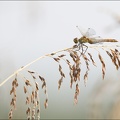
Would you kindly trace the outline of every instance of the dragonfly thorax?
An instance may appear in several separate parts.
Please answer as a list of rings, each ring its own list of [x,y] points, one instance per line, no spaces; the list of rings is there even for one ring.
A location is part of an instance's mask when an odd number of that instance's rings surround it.
[[[84,36],[79,39],[79,43],[82,43],[80,44],[85,43],[89,42],[89,39],[87,37]]]

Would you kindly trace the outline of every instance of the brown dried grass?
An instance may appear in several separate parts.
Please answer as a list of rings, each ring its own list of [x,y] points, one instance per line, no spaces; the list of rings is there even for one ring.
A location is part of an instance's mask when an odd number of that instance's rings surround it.
[[[84,60],[86,69],[86,71],[84,75],[84,82],[85,86],[86,86],[90,69],[89,66],[90,63],[96,67],[96,64],[94,59],[91,53],[87,52],[85,54],[81,54],[80,52],[75,50],[76,47],[72,46],[74,47],[65,49],[42,56],[35,60],[25,66],[24,66],[19,69],[5,80],[0,84],[0,86],[4,85],[8,80],[14,76],[15,76],[15,78],[12,82],[12,87],[10,91],[11,98],[12,98],[10,103],[11,107],[9,114],[9,119],[12,119],[13,115],[13,111],[15,110],[16,106],[16,98],[17,96],[16,91],[17,87],[19,87],[18,81],[18,77],[19,73],[32,64],[39,60],[43,58],[48,57],[52,58],[54,61],[58,63],[58,71],[60,75],[60,79],[58,81],[58,89],[60,89],[64,78],[65,78],[65,74],[63,71],[62,66],[60,62],[62,60],[64,60],[67,65],[69,69],[70,83],[70,87],[71,89],[74,83],[76,85],[75,90],[74,99],[74,103],[77,104],[78,102],[78,96],[80,92],[79,83],[80,83],[81,71],[81,59]],[[28,106],[26,111],[27,119],[40,119],[40,103],[39,90],[42,89],[44,90],[44,93],[46,96],[44,104],[44,107],[47,108],[48,106],[48,101],[47,84],[45,78],[43,77],[35,71],[28,70],[27,72],[31,75],[32,79],[33,82],[34,80],[34,86],[29,79],[28,79],[23,75],[22,80],[23,78],[24,84],[23,89],[24,93],[26,96],[26,100],[25,102],[27,106]],[[117,49],[116,50],[117,46],[113,49],[111,48],[105,51],[112,61],[116,68],[116,70],[118,70],[120,66],[120,53]],[[102,66],[101,68],[102,72],[102,77],[104,80],[105,75],[106,65],[102,56],[99,51],[98,53],[98,57]],[[66,54],[66,53],[69,54],[70,58],[72,58],[72,60],[69,60]],[[58,55],[56,54],[62,52],[64,52],[64,54]],[[41,86],[40,88],[39,81],[41,82]],[[33,91],[29,91],[29,88],[33,89],[31,90]]]

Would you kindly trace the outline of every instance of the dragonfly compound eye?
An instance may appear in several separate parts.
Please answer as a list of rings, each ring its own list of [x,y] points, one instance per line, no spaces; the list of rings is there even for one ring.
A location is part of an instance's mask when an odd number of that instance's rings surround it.
[[[74,38],[74,40],[73,40],[76,45],[78,42],[78,38]]]

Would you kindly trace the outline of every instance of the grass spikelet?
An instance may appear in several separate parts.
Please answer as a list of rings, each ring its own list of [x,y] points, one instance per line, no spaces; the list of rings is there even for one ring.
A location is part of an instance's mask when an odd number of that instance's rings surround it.
[[[59,81],[58,82],[58,91],[60,89],[61,85],[62,81],[63,83],[63,78],[65,78],[65,74],[62,72],[62,68],[60,64],[59,65],[59,70],[61,77]]]
[[[102,66],[102,76],[104,80],[105,72],[105,64],[101,55],[99,54],[98,54],[100,62],[101,62]]]
[[[89,67],[89,63],[88,62],[90,61],[84,53],[82,56],[85,61],[86,67],[87,68],[86,71],[84,75],[84,81],[85,87],[88,79],[88,71],[90,70]]]
[[[120,64],[119,57],[118,57],[118,54],[116,53],[116,51],[111,50],[111,53],[109,51],[106,51],[107,54],[108,54],[109,57],[110,57],[113,63],[116,66],[116,69],[118,70]],[[112,53],[112,54],[111,53]],[[118,63],[117,63],[118,62]]]
[[[118,58],[117,60],[118,57],[115,51],[111,49],[110,49],[113,56],[112,59],[113,62],[116,67],[117,71],[119,67],[119,65],[117,63]]]
[[[31,86],[30,81],[26,79],[25,83],[27,87],[28,86]]]
[[[58,90],[59,90],[63,81],[63,77],[62,75],[58,82]]]
[[[17,73],[15,77],[15,78],[12,82],[12,89],[10,91],[10,95],[13,95],[10,103],[11,107],[11,109],[8,116],[10,120],[11,118],[12,120],[13,112],[15,110],[16,106],[16,101],[17,95],[16,94],[16,90],[18,86],[17,77]]]
[[[47,97],[44,103],[45,108],[49,107],[48,106],[48,100]]]
[[[28,71],[31,75],[33,79],[36,79],[35,75],[34,77],[35,72],[31,71],[28,70]]]
[[[96,64],[92,57],[92,56],[89,52],[88,54],[91,60],[93,65],[96,66]]]
[[[119,68],[120,66],[120,52],[116,49],[115,50],[116,56],[117,58]]]
[[[74,98],[74,103],[77,104],[78,102],[78,96],[80,92],[80,90],[77,82],[76,86]]]
[[[61,61],[60,60],[60,58],[52,58],[57,62]]]
[[[59,63],[59,71],[61,76],[64,77],[65,77],[65,75],[62,70],[62,67]]]
[[[69,60],[67,59],[66,58],[66,62],[69,67],[69,71],[70,69],[69,74],[71,80],[70,81],[70,88],[72,88],[73,82],[74,80],[73,75],[73,71],[72,66]]]
[[[13,116],[13,109],[11,109],[8,115],[9,120],[11,120]]]

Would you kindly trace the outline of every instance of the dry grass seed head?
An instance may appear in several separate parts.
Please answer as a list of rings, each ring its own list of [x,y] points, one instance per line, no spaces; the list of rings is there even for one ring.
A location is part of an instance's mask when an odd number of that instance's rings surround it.
[[[67,58],[66,61],[68,65],[70,70],[72,70],[72,66],[69,60]]]
[[[113,54],[112,54],[108,51],[106,51],[106,52],[111,59],[114,64],[115,65],[117,70],[118,70],[120,63],[120,62],[117,56],[115,58]],[[116,60],[117,58],[118,64],[117,66]]]
[[[113,57],[112,54],[108,51],[106,51],[106,52],[109,56],[111,59],[111,61]]]
[[[40,112],[39,108],[38,110],[37,108],[37,114],[41,113]]]
[[[11,109],[8,115],[9,119],[11,120],[13,115],[13,110]]]
[[[16,107],[16,98],[12,98],[10,105],[14,107],[15,110]]]
[[[26,100],[26,104],[30,104],[30,99],[27,95]]]
[[[24,85],[24,93],[26,94],[27,93],[27,89]]]
[[[85,82],[88,78],[88,72],[87,70],[84,76],[84,77]]]
[[[77,73],[78,75],[75,65],[75,63],[72,67],[73,71],[73,75],[74,81],[75,83],[77,80]]]
[[[30,71],[28,69],[28,72],[32,74],[36,72]]]
[[[34,80],[35,79],[37,78],[32,74],[36,73],[32,71],[28,71]]]
[[[36,87],[36,91],[40,90],[39,89],[38,83],[36,81],[35,83]]]
[[[31,120],[31,117],[29,116],[28,115],[27,120]]]
[[[57,56],[60,58],[61,58],[67,55],[63,54],[61,55]]]
[[[105,72],[105,64],[101,55],[99,54],[98,54],[100,62],[101,62],[102,66],[102,72],[103,78],[104,80]]]
[[[29,106],[27,110],[26,109],[26,113],[29,117],[30,116],[30,112],[31,110]]]
[[[69,73],[71,79],[70,83],[70,87],[71,89],[74,81],[73,75],[73,71],[71,69]]]
[[[114,64],[116,67],[117,70],[118,68],[118,66],[116,62],[117,62],[117,55],[115,51],[111,49],[110,48],[113,58],[112,56],[112,60]]]
[[[44,81],[44,78],[39,75],[39,79],[42,81]]]
[[[65,79],[65,74],[63,73],[61,65],[59,63],[59,71],[62,77],[63,76]]]
[[[90,61],[86,56],[84,53],[83,55],[82,55],[85,61],[87,68],[88,71],[89,69],[89,65],[88,61]]]
[[[118,53],[116,53],[117,55],[118,66],[120,67],[120,57]]]
[[[49,55],[53,55],[52,56],[56,54],[57,53],[52,53]]]
[[[12,86],[18,87],[18,84],[17,79],[16,77],[14,81],[13,79]]]
[[[42,89],[45,87],[46,87],[46,82],[44,81],[43,80]]]
[[[26,80],[25,82],[26,86],[31,86],[31,85],[29,80]]]
[[[33,79],[35,79],[37,78],[33,75],[32,74]]]
[[[32,113],[32,117],[35,116],[35,108],[33,106]]]
[[[57,62],[59,62],[60,58],[52,58]]]
[[[73,67],[68,59],[66,59],[66,61],[69,67],[70,72],[69,73],[71,79],[70,83],[70,87],[71,89],[74,81],[73,72]]]
[[[116,67],[117,71],[119,67],[119,61],[120,63],[119,59],[119,55],[117,51],[116,53],[116,49],[115,51],[111,49],[110,49],[113,56],[113,62]]]
[[[91,60],[93,65],[96,66],[96,64],[92,57],[92,56],[89,52],[88,54]]]
[[[77,104],[78,102],[78,96],[80,92],[79,87],[77,82],[76,87],[74,98],[74,103]]]
[[[61,85],[61,84],[63,81],[63,76],[61,76],[60,80],[58,82],[58,91],[60,89]]]
[[[70,56],[73,60],[75,63],[76,59],[76,54],[75,56],[74,52],[70,52]]]
[[[36,92],[32,91],[31,98],[31,102],[33,102],[35,97],[35,93]]]
[[[38,93],[39,92],[35,91],[35,99],[37,99]]]
[[[48,100],[47,97],[44,103],[45,110],[48,106]]]
[[[84,81],[85,87],[87,82],[88,76],[88,72],[90,69],[89,70],[89,65],[88,61],[90,61],[84,54],[82,55],[85,61],[87,69],[84,75]]]
[[[14,85],[10,91],[10,96],[12,93],[15,94],[15,88]]]

